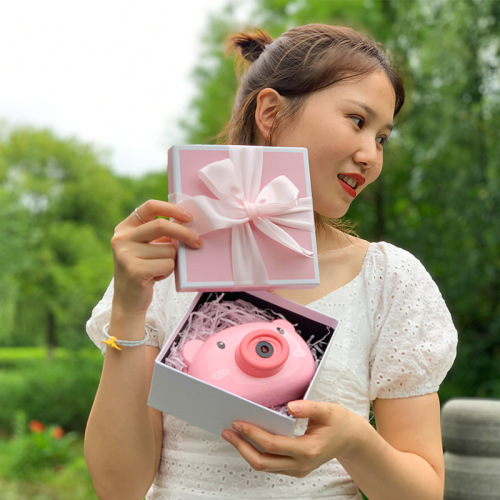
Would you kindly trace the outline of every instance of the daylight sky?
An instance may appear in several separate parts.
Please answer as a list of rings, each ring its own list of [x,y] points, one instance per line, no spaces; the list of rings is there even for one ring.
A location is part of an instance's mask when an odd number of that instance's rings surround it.
[[[176,124],[194,91],[189,74],[201,55],[200,37],[206,25],[208,13],[218,13],[226,4],[227,0],[0,0],[0,119],[10,124],[29,124],[48,127],[62,137],[74,137],[110,151],[109,162],[116,173],[128,175],[140,175],[148,171],[163,169],[166,163],[166,152],[171,145],[181,143],[184,137]]]

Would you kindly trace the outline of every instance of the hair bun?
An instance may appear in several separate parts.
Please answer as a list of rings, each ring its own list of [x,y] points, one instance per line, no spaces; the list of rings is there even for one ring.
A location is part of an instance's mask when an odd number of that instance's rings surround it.
[[[250,63],[254,62],[262,53],[267,45],[273,42],[272,37],[262,30],[258,29],[256,31],[250,34],[244,33],[238,33],[232,36],[229,41],[229,49],[234,49],[238,50],[246,61]]]

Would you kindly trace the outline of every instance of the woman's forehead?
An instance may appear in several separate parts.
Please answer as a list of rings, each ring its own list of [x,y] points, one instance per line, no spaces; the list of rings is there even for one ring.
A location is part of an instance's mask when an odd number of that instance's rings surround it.
[[[382,71],[377,71],[362,77],[354,79],[345,80],[332,85],[313,94],[321,95],[324,101],[333,100],[331,102],[351,104],[363,109],[368,115],[385,120],[387,128],[391,130],[396,99],[395,91],[387,75]]]

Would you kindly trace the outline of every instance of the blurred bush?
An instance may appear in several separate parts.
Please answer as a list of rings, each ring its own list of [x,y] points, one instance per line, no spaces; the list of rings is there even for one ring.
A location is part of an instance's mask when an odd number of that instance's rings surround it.
[[[83,433],[99,381],[102,367],[102,356],[98,350],[86,350],[68,351],[58,350],[53,359],[33,357],[16,358],[10,359],[0,354],[0,385],[2,389],[0,396],[0,429],[8,433],[14,431],[14,416],[19,410],[23,410],[29,420],[37,420],[48,425],[57,424],[67,431],[75,431]]]
[[[77,438],[76,433],[65,433],[60,425],[45,426],[41,421],[33,420],[28,424],[25,412],[21,410],[16,413],[14,421],[14,436],[8,441],[0,443],[0,463],[3,475],[9,477],[26,478],[37,477],[42,469],[51,469],[58,468],[70,462],[72,458],[70,448]]]
[[[0,488],[2,500],[88,500],[92,498],[96,498],[83,455],[83,440],[79,439],[76,432],[66,433],[61,426],[56,424],[48,426],[37,420],[28,421],[26,414],[23,410],[19,410],[13,419],[14,434],[7,441],[0,440]]]

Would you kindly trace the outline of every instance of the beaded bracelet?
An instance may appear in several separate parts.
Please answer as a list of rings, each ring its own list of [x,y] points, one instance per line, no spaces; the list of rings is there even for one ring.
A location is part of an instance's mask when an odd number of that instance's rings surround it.
[[[145,324],[145,337],[142,339],[137,341],[119,340],[115,337],[108,334],[109,323],[104,325],[102,332],[106,340],[102,340],[100,341],[117,350],[122,351],[120,346],[129,347],[133,347],[142,345],[146,343],[150,338],[150,331],[156,331],[156,329],[149,324]]]

